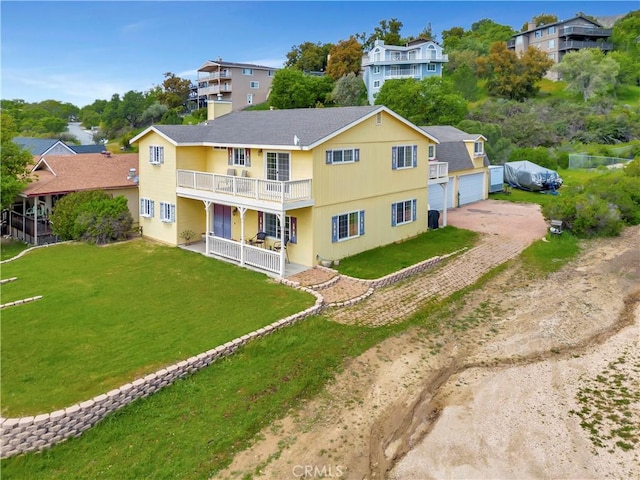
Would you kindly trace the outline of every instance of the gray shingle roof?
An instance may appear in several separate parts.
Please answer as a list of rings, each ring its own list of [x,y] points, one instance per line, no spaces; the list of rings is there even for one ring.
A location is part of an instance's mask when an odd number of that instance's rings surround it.
[[[41,155],[55,145],[60,140],[56,139],[49,139],[30,137],[14,137],[12,141],[21,147],[28,150],[34,155]]]
[[[477,140],[480,136],[479,134],[470,134],[451,126],[421,126],[420,128],[437,139],[440,143],[437,147],[436,154],[437,160],[441,162],[447,162],[449,165],[448,171],[452,172],[470,169],[474,168],[474,166],[464,142]]]
[[[385,107],[375,106],[354,107],[299,109],[256,111],[239,111],[230,113],[208,122],[208,125],[156,125],[155,129],[178,144],[205,144],[293,146],[295,136],[299,139],[298,145],[302,147],[313,145],[319,141],[364,118]]]

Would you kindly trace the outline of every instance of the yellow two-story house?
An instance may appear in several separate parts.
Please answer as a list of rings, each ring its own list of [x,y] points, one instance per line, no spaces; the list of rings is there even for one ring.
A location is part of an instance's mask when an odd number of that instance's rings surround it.
[[[286,261],[312,268],[320,259],[337,260],[377,247],[412,237],[427,231],[428,185],[448,182],[447,162],[435,162],[437,139],[384,106],[254,111],[233,111],[230,104],[211,102],[208,123],[194,126],[157,125],[150,127],[131,140],[139,149],[140,225],[145,236],[173,246],[184,243],[182,232],[190,230],[204,237],[206,254],[281,276],[285,275]]]

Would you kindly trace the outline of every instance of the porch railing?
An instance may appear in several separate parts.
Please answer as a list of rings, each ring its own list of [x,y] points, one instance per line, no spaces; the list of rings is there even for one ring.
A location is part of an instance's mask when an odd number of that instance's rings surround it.
[[[440,162],[430,161],[428,164],[428,180],[438,180],[448,178],[448,162]]]
[[[241,263],[241,257],[242,249],[244,249],[244,263],[251,266],[275,273],[280,273],[280,253],[260,247],[241,243],[237,241],[219,237],[209,234],[209,249],[207,253],[230,259]]]
[[[177,170],[177,186],[181,187],[210,192],[227,194],[252,199],[283,203],[311,199],[311,179],[283,181],[268,180],[211,173],[186,170]]]

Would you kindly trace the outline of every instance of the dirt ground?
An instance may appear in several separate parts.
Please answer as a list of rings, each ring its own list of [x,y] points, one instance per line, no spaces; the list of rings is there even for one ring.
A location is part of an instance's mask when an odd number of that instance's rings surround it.
[[[619,238],[585,241],[583,254],[546,279],[533,278],[515,264],[450,308],[448,327],[435,337],[416,327],[386,341],[353,360],[320,397],[300,407],[262,433],[252,448],[237,455],[231,467],[215,478],[294,479],[298,478],[391,479],[485,479],[562,478],[567,479],[640,478],[640,227],[632,227]],[[485,219],[490,235],[496,224],[485,204],[468,206]]]

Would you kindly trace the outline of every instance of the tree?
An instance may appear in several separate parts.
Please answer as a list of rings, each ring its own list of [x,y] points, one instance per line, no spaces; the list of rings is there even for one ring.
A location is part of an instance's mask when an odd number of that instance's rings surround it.
[[[170,72],[166,72],[164,75],[165,79],[162,84],[163,90],[157,94],[159,101],[170,109],[180,107],[186,104],[191,90],[191,84],[190,80],[181,78]]]
[[[487,59],[488,78],[487,87],[490,94],[510,99],[521,101],[536,94],[539,89],[537,82],[541,80],[549,68],[553,65],[553,61],[543,52],[535,48],[528,48],[520,57],[513,51],[507,49],[505,42],[494,42],[491,47],[490,55]]]
[[[614,50],[610,55],[620,64],[620,71],[619,80],[623,83],[627,83],[640,86],[640,34],[640,9],[629,13],[617,21],[614,25],[611,39],[614,45]]]
[[[433,34],[432,29],[431,23],[428,23],[424,29],[416,36],[409,36],[405,39],[404,39],[403,43],[407,43],[417,39],[428,40],[434,41],[435,39]]]
[[[164,114],[168,111],[168,106],[164,105],[159,102],[156,102],[150,106],[145,109],[141,116],[141,120],[146,123],[152,124],[156,122],[162,118]]]
[[[458,49],[458,46],[465,33],[464,28],[460,27],[452,27],[451,29],[442,31],[442,39],[444,51],[445,50],[449,52]]]
[[[547,25],[553,23],[558,22],[558,18],[556,15],[543,13],[533,17],[532,22],[536,27]],[[527,31],[529,27],[529,23],[527,21],[523,26],[521,31]]]
[[[130,128],[134,128],[137,126],[143,112],[145,104],[145,97],[141,92],[133,91],[128,91],[123,97],[118,109],[118,115],[127,121]]]
[[[479,96],[479,92],[477,84],[478,79],[471,68],[467,64],[462,64],[450,77],[456,89],[466,100],[471,101],[477,100]]]
[[[603,95],[612,89],[619,72],[619,66],[616,61],[606,55],[599,49],[584,49],[577,51],[568,53],[563,57],[562,62],[553,66],[552,70],[559,73],[561,77],[567,84],[567,90],[581,94],[584,101],[598,95]]]
[[[336,80],[350,73],[358,74],[360,71],[363,51],[362,47],[355,37],[351,36],[348,40],[341,41],[331,48],[326,70],[327,75]]]
[[[441,125],[456,124],[464,118],[467,112],[467,103],[460,95],[455,92],[451,81],[440,77],[429,77],[420,81],[413,79],[407,79],[389,80],[384,83],[376,98],[375,105],[384,105],[401,115],[416,125]]]
[[[375,40],[382,40],[387,45],[402,45],[403,43],[400,33],[403,23],[395,18],[388,20],[381,20],[372,33],[368,35],[364,33],[355,35],[362,43],[364,51],[369,51],[373,47]]]
[[[285,68],[293,68],[305,72],[318,72],[325,71],[328,59],[328,55],[333,45],[329,43],[325,44],[308,42],[301,43],[303,44],[293,46],[291,51],[287,55],[287,60],[285,63]]]
[[[292,68],[286,68],[277,71],[274,77],[269,102],[271,106],[281,109],[304,108],[314,107],[319,103],[325,103],[333,87],[333,82],[331,77],[306,75],[299,70]]]
[[[0,184],[1,188],[0,193],[0,205],[2,209],[6,209],[10,207],[15,199],[24,189],[31,180],[29,176],[30,170],[29,166],[33,158],[30,152],[14,143],[13,139],[17,134],[14,121],[10,114],[3,111],[0,114]]]
[[[352,106],[367,105],[367,96],[366,87],[361,77],[352,72],[351,72],[336,81],[334,88],[331,94],[331,99],[336,105],[343,106]]]
[[[131,229],[133,220],[127,206],[126,197],[120,196],[114,198],[106,192],[98,190],[96,191],[81,191],[68,194],[58,201],[51,215],[51,220],[53,233],[64,240],[83,240],[99,244],[124,238]]]

